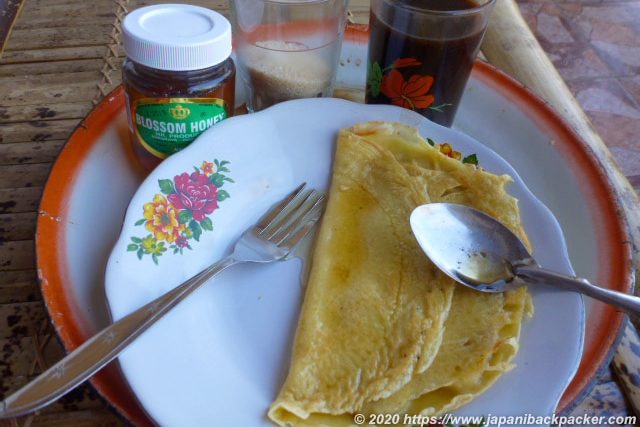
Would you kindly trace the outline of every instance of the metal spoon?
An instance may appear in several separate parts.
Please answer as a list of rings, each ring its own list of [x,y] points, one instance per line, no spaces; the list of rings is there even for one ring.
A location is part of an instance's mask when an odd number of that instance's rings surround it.
[[[501,292],[527,284],[544,284],[571,291],[578,292],[620,308],[632,314],[640,315],[640,298],[630,295],[594,286],[585,279],[569,276],[540,267],[521,241],[507,228],[495,219],[477,210],[462,205],[443,203],[434,203],[420,206],[411,213],[410,222],[414,234],[423,250],[436,266],[451,278],[464,285],[483,292]]]

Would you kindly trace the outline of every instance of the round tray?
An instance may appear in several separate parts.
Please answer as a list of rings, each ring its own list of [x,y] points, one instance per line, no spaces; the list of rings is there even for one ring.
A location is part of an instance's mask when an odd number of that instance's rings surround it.
[[[36,250],[39,276],[44,300],[57,333],[67,351],[73,350],[110,321],[104,298],[104,269],[109,253],[119,234],[123,216],[130,199],[145,175],[137,166],[128,142],[124,91],[119,87],[101,101],[73,133],[54,165],[44,191],[37,225]],[[619,207],[611,181],[591,151],[547,105],[510,77],[483,62],[476,62],[454,126],[483,142],[511,163],[527,184],[555,214],[564,230],[574,268],[577,273],[604,287],[624,292],[632,290],[633,270],[628,232],[623,210]],[[611,307],[587,301],[587,318],[584,354],[578,372],[562,398],[557,411],[570,410],[589,392],[600,370],[609,364],[620,333],[623,315]],[[121,375],[115,363],[93,377],[91,381],[100,394],[127,420],[138,426],[153,424],[140,407]],[[340,71],[343,75],[356,74],[363,80],[366,50],[366,33],[351,30],[346,35]]]

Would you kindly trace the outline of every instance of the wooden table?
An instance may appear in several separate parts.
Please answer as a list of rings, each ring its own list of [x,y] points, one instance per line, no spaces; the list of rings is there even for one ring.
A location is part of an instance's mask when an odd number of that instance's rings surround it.
[[[54,335],[42,302],[36,279],[34,252],[34,234],[39,199],[52,163],[67,138],[79,122],[101,98],[120,82],[120,67],[123,57],[119,24],[128,10],[150,3],[144,0],[85,1],[79,0],[0,0],[0,43],[6,39],[0,61],[0,397],[17,388],[64,354]],[[7,426],[113,426],[124,424],[89,387],[84,385],[37,415],[3,422]],[[610,371],[605,371],[591,394],[574,413],[626,415],[631,411]],[[352,20],[359,22],[368,21],[368,0],[351,0]],[[197,0],[198,4],[227,13],[228,6],[225,1]],[[497,64],[512,73],[509,63]],[[490,61],[492,52],[485,51]]]

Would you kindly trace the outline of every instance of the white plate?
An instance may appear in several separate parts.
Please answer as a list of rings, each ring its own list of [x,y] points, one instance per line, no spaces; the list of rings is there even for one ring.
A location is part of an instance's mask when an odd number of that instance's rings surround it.
[[[238,236],[275,202],[304,180],[317,189],[328,189],[334,143],[338,129],[369,120],[399,121],[419,128],[423,136],[450,143],[459,151],[478,154],[481,166],[494,173],[507,173],[516,180],[507,190],[520,200],[523,221],[534,248],[534,255],[543,265],[570,274],[571,270],[560,229],[552,215],[528,190],[512,168],[494,152],[462,133],[435,125],[415,113],[392,106],[369,106],[331,99],[289,101],[253,115],[233,118],[213,127],[188,148],[162,163],[144,182],[131,201],[121,235],[107,264],[106,296],[114,319],[120,318],[178,284],[227,253]],[[185,301],[129,347],[119,359],[127,380],[150,416],[162,426],[208,425],[225,426],[271,426],[264,416],[284,378],[289,361],[289,350],[303,293],[299,259],[265,266],[239,266],[227,271]],[[468,414],[551,414],[577,368],[582,350],[584,311],[580,296],[541,288],[532,288],[536,315],[524,325],[516,369],[504,375],[491,389],[458,412]],[[137,222],[142,218],[143,206],[160,193],[159,180],[170,179],[214,159],[230,161],[228,176],[234,180],[223,187],[230,195],[210,216],[214,231],[207,231],[182,254],[163,253],[155,266],[149,254],[140,259],[126,248],[133,243],[131,237],[143,237],[149,233]]]

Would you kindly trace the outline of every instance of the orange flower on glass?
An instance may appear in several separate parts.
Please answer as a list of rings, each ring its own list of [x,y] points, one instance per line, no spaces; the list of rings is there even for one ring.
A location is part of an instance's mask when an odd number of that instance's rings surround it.
[[[405,108],[414,110],[428,108],[434,101],[434,96],[427,94],[433,84],[434,80],[432,76],[427,76],[413,75],[406,81],[401,73],[394,69],[382,78],[381,92],[391,100],[392,104]]]
[[[415,66],[419,66],[423,63],[414,58],[398,58],[393,64],[393,68],[397,69],[400,68]]]

